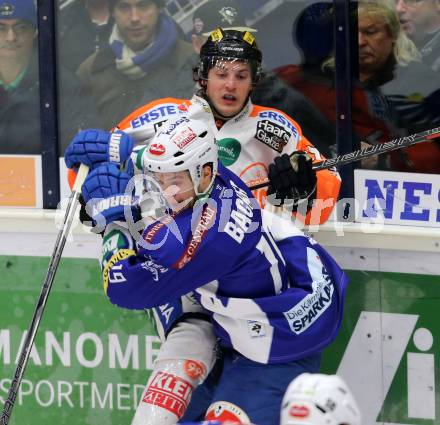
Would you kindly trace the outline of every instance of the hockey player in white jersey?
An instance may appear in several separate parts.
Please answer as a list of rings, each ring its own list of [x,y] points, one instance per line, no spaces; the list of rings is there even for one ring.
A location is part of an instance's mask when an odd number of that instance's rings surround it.
[[[183,118],[166,125],[154,138],[149,146],[138,153],[135,161],[149,177],[149,191],[165,199],[168,207],[167,214],[146,227],[136,244],[124,227],[109,224],[105,232],[119,232],[119,246],[106,252],[102,262],[104,287],[110,300],[121,307],[136,309],[158,307],[191,292],[209,314],[224,357],[223,370],[210,400],[211,404],[206,415],[207,420],[229,418],[233,415],[244,423],[250,421],[261,425],[278,424],[279,408],[285,388],[296,375],[305,372],[316,372],[319,367],[320,351],[332,341],[336,335],[342,318],[344,291],[348,279],[325,250],[293,227],[285,227],[281,218],[261,210],[247,187],[240,179],[217,162],[217,148],[212,134],[206,124]],[[125,218],[124,209],[129,208],[129,194],[125,193],[128,176],[112,164],[105,163],[91,171],[83,186],[84,200],[92,202],[94,215],[102,214],[109,222]],[[152,377],[144,397],[172,409],[178,415],[185,409],[198,373],[187,365],[184,376],[161,371]],[[270,221],[270,232],[262,222]],[[274,237],[281,240],[275,244]]]

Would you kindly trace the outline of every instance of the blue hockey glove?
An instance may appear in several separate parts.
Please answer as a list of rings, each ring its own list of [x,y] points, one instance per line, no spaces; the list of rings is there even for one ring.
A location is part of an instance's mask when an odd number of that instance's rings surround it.
[[[72,168],[82,163],[89,166],[92,169],[103,163],[108,162],[120,164],[128,159],[133,149],[134,143],[134,139],[129,135],[119,130],[112,133],[98,129],[87,129],[77,133],[67,148],[64,156],[65,162],[68,168]]]
[[[114,221],[119,220],[126,221],[126,213],[131,214],[131,217],[127,217],[127,220],[138,221],[140,213],[136,198],[126,191],[131,175],[120,170],[118,166],[110,163],[106,163],[99,166],[89,173],[82,187],[82,195],[86,204],[87,213],[91,216],[93,220],[100,227],[104,226]]]

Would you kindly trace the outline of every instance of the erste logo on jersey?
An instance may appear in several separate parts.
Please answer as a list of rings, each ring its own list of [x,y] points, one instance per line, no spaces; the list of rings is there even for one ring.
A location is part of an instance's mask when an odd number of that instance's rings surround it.
[[[274,123],[274,122],[267,120],[257,121],[257,127],[255,137],[258,140],[262,142],[279,153],[281,153],[284,147],[288,142],[291,136],[291,133],[281,126]]]
[[[159,143],[154,143],[150,146],[149,151],[152,155],[154,155],[159,156],[164,154],[166,150],[165,151],[165,147],[161,144]]]
[[[165,104],[148,111],[131,121],[131,126],[133,129],[141,127],[146,124],[152,123],[159,119],[167,119],[171,116],[181,113],[178,108],[177,104]]]

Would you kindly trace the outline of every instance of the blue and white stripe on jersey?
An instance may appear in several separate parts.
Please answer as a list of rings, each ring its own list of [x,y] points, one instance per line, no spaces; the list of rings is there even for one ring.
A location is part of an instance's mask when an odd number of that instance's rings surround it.
[[[275,240],[263,224],[262,214],[246,185],[230,171],[219,165],[219,174],[216,178],[209,201],[169,218],[178,232],[170,232],[166,224],[157,222],[146,228],[143,234],[144,240],[150,242],[163,241],[162,247],[155,250],[139,246],[135,256],[108,263],[118,267],[118,272],[126,281],[111,282],[111,270],[106,271],[110,278],[107,293],[114,304],[135,309],[162,306],[192,291],[200,303],[210,314],[217,334],[224,346],[233,348],[252,360],[263,363],[275,363],[295,360],[320,351],[334,339],[342,319],[344,292],[348,278],[324,249],[301,233],[277,222],[273,227]],[[281,240],[277,226],[285,227],[285,237]],[[152,274],[152,268],[161,272]]]

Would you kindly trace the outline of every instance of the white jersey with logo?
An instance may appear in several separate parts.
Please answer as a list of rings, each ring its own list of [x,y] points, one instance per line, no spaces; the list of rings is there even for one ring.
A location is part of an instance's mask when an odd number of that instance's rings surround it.
[[[268,175],[268,167],[278,155],[285,153],[289,154],[297,150],[306,151],[316,162],[324,159],[313,145],[303,135],[300,127],[290,116],[273,108],[254,105],[250,99],[239,114],[225,122],[216,122],[209,104],[206,100],[198,95],[194,95],[191,100],[168,98],[156,100],[136,110],[118,124],[118,128],[132,135],[139,144],[148,144],[159,127],[168,119],[184,114],[193,119],[199,119],[207,123],[211,128],[218,142],[219,148],[219,158],[222,164],[239,176],[246,184],[251,185],[256,184],[266,179]],[[319,207],[319,213],[309,212],[306,222],[317,224],[325,222],[330,214],[338,195],[340,184],[339,174],[332,170],[322,170],[317,173],[317,199],[331,200],[326,208]],[[254,196],[258,199],[261,205],[265,204],[266,188],[254,192]]]

